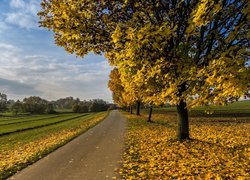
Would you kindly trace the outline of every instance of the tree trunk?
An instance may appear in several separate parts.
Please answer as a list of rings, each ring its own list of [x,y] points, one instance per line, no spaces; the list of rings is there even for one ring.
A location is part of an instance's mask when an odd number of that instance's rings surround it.
[[[186,101],[185,103],[182,99],[181,102],[177,105],[178,121],[178,138],[180,141],[184,140],[189,139],[189,124],[188,115],[188,111],[186,107]]]
[[[148,119],[148,122],[152,122],[151,119],[153,107],[151,105],[150,108]]]
[[[137,101],[137,111],[136,115],[140,115],[140,105],[141,105],[140,101]]]
[[[130,106],[130,114],[133,114],[133,108],[134,107]]]

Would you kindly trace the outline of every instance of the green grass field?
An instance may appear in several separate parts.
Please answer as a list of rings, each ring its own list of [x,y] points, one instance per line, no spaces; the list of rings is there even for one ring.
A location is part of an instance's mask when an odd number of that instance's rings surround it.
[[[7,120],[12,120],[26,118],[27,120],[28,116],[27,115],[23,116],[16,116],[10,115],[12,116],[6,116],[1,114],[0,118],[0,122],[3,122]],[[31,117],[40,116],[38,115],[34,115]],[[42,116],[44,115],[39,115]]]
[[[84,132],[98,123],[106,117],[107,112],[102,112],[100,113],[87,113],[83,114],[71,113],[61,113],[54,115],[28,115],[19,117],[11,116],[5,117],[1,115],[0,120],[0,179],[4,179],[19,170],[34,162],[43,157],[50,152],[63,145],[69,141],[73,138]]]
[[[226,104],[228,105],[220,106],[205,106],[197,107],[195,108],[190,110],[190,112],[194,112],[207,114],[207,112],[210,113],[221,113],[219,114],[227,113],[225,114],[232,113],[250,113],[250,100],[242,100],[244,101],[239,101],[231,103]],[[175,111],[176,111],[176,107],[163,107],[161,108],[155,108],[155,110]]]
[[[57,115],[34,115],[36,116],[24,117],[15,117],[1,118],[0,116],[0,126],[4,125],[9,124],[21,123],[29,121],[33,121],[45,119],[51,118],[58,117]]]
[[[10,133],[23,131],[31,129],[38,128],[51,125],[54,124],[61,123],[61,122],[73,120],[83,116],[85,116],[88,114],[64,114],[62,115],[56,116],[52,116],[41,118],[26,119],[24,118],[18,121],[12,122],[8,124],[8,123],[1,126],[0,127],[0,136],[7,134],[11,134]]]

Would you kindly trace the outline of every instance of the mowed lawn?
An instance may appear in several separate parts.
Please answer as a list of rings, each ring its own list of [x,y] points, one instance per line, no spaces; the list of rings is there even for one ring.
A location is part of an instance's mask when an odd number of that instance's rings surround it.
[[[243,101],[223,107],[212,107],[213,113],[207,114],[204,107],[198,108],[189,112],[190,116],[190,132],[191,140],[181,143],[176,140],[177,116],[175,108],[162,108],[153,110],[152,123],[147,123],[147,110],[144,109],[141,116],[132,115],[125,113],[128,119],[128,131],[126,139],[126,150],[124,154],[124,165],[120,172],[124,179],[249,179],[250,175],[249,167],[250,165],[250,101]]]
[[[0,126],[6,125],[8,124],[21,123],[27,121],[31,121],[43,119],[46,119],[54,117],[59,117],[56,115],[30,115],[30,117],[26,115],[27,116],[10,116],[6,117],[4,116],[0,117]]]
[[[80,117],[86,116],[88,114],[63,114],[65,115],[55,116],[49,116],[37,118],[30,118],[24,119],[26,118],[21,119],[17,119],[12,121],[10,120],[6,122],[5,120],[5,124],[0,124],[0,136],[7,134],[9,134],[15,132],[42,127],[54,124],[59,123],[66,121],[78,119]]]
[[[43,157],[50,152],[63,145],[69,141],[73,138],[79,135],[95,125],[105,118],[108,112],[101,112],[99,113],[87,113],[83,114],[71,113],[62,113],[54,115],[23,115],[19,117],[11,116],[0,116],[0,179],[4,179],[21,169]]]

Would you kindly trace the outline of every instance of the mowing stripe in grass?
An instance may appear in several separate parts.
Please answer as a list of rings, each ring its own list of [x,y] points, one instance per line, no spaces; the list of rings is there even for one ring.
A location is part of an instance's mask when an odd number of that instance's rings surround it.
[[[28,120],[39,119],[47,117],[48,118],[52,116],[55,116],[55,114],[38,114],[40,115],[36,115],[20,116],[16,117],[16,116],[9,117],[8,119],[4,118],[5,119],[0,118],[0,124],[3,124],[11,122],[19,121]]]
[[[40,125],[36,126],[30,127],[19,129],[12,131],[0,133],[0,136],[8,135],[14,133],[25,131],[35,129],[44,127],[57,124],[68,121],[73,120],[87,115],[89,114],[83,114],[85,115],[81,115],[69,118],[54,122]]]
[[[6,122],[4,121],[14,120],[27,118],[27,116],[10,116],[6,117],[6,116],[1,117],[0,115],[0,122]],[[38,116],[34,116],[32,117],[36,117]]]
[[[45,119],[49,120],[54,118],[63,117],[67,117],[74,116],[70,113],[67,114],[53,115],[48,116],[50,115],[46,115],[30,118],[25,119],[25,118],[20,119],[16,119],[10,120],[6,122],[7,121],[3,122],[0,122],[0,126],[10,125],[12,124],[27,123],[35,121],[43,120],[47,120]]]
[[[16,172],[34,162],[40,159],[49,153],[62,146],[71,140],[89,129],[98,123],[105,118],[108,113],[106,112],[99,113],[92,113],[87,115],[83,117],[78,118],[73,121],[66,121],[62,123],[57,124],[41,128],[25,131],[19,133],[15,133],[5,136],[0,137],[0,156],[2,152],[3,159],[1,159],[3,163],[6,163],[6,158],[10,165],[6,166],[0,162],[0,179],[5,179]],[[51,141],[47,144],[38,144],[41,142],[46,141],[49,137]],[[71,135],[66,135],[64,139],[60,137],[64,135],[69,133],[72,132]],[[54,137],[58,136],[58,140],[54,141],[53,135]],[[14,152],[20,152],[15,156]],[[12,159],[8,159],[11,155]],[[39,142],[35,143],[32,142]]]
[[[44,127],[38,128],[33,129],[16,133],[12,133],[8,135],[2,136],[0,136],[0,155],[2,150],[3,152],[3,147],[7,146],[11,146],[15,145],[20,146],[20,142],[27,142],[32,141],[35,139],[41,138],[41,136],[50,136],[51,133],[53,133],[66,129],[70,129],[73,127],[78,127],[78,124],[89,119],[99,116],[100,113],[92,113],[94,114],[89,114],[85,116],[78,118],[73,121],[67,121],[60,123]]]
[[[58,117],[61,117],[58,115],[54,116],[56,115],[52,116],[48,116],[35,119],[37,118],[27,119],[25,119],[25,117],[23,122],[22,119],[15,120],[17,119],[9,120],[10,121],[12,122],[5,122],[1,123],[0,121],[0,126],[9,125],[13,124],[17,124],[27,122],[37,121],[41,120],[50,119]]]
[[[28,121],[22,123],[16,124],[12,124],[8,125],[8,124],[1,126],[0,127],[0,133],[8,132],[11,131],[15,131],[17,129],[22,129],[30,127],[39,126],[39,125],[48,124],[53,122],[60,121],[67,118],[75,117],[80,114],[65,114],[67,115],[62,115],[58,117],[54,118],[49,118],[51,117],[45,116],[48,117],[41,120],[37,121],[35,120],[39,118],[33,118]],[[43,117],[45,117],[44,115]],[[41,119],[41,116],[40,118]]]

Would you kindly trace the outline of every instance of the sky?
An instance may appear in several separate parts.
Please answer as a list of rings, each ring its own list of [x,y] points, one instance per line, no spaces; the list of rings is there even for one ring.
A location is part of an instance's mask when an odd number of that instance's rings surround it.
[[[104,57],[91,53],[83,58],[77,57],[64,51],[64,49],[55,45],[53,37],[53,32],[47,30],[39,27],[37,13],[40,8],[40,0],[0,0],[0,93],[7,94],[8,99],[21,100],[25,97],[34,96],[39,96],[48,100],[54,100],[70,96],[74,97],[78,97],[82,100],[87,100],[99,98],[112,103],[111,93],[107,87],[107,85],[111,68]]]

